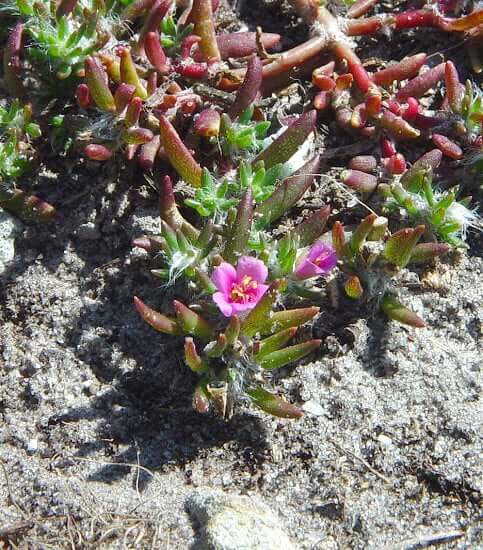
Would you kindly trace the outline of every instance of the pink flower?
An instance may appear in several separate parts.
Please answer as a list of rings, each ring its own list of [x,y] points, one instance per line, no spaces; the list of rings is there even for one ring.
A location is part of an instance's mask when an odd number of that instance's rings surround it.
[[[236,270],[231,264],[224,262],[213,270],[212,280],[219,291],[213,294],[213,299],[222,313],[227,317],[242,312],[247,311],[255,307],[268,288],[268,285],[263,284],[266,280],[269,272],[263,262],[255,258],[247,256],[244,256],[239,259]]]
[[[296,265],[295,274],[296,278],[301,279],[306,279],[326,274],[332,270],[337,264],[337,256],[334,248],[327,244],[320,242],[314,244],[305,257]]]

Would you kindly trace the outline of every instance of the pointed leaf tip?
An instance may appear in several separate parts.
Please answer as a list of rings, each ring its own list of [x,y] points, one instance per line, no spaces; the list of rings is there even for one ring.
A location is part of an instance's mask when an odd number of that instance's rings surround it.
[[[426,325],[424,321],[415,313],[400,303],[397,299],[386,293],[381,302],[381,310],[391,319],[401,323],[407,325],[417,328],[424,328]]]
[[[252,402],[262,410],[267,413],[277,417],[291,419],[297,419],[303,417],[303,411],[294,405],[271,393],[261,388],[254,388],[247,391],[247,395],[251,398]]]
[[[412,253],[421,237],[424,233],[426,229],[424,225],[420,225],[415,228],[404,228],[393,234],[386,242],[384,253],[384,257],[389,261],[402,268],[408,264],[411,258]]]
[[[176,321],[152,309],[136,296],[134,296],[134,304],[138,312],[145,322],[146,322],[157,331],[163,333],[173,335],[177,335],[182,334]]]
[[[310,134],[314,131],[317,119],[317,111],[313,109],[301,115],[297,120],[296,120],[277,138],[254,159],[253,164],[263,160],[267,170],[273,166],[280,163],[284,163],[292,157],[307,139]]]
[[[177,323],[185,334],[191,334],[202,339],[208,340],[213,337],[214,332],[213,329],[206,320],[182,303],[174,299],[173,303],[176,315]]]
[[[185,356],[185,362],[188,367],[194,372],[199,374],[207,371],[207,367],[204,362],[199,355],[197,351],[196,346],[192,338],[188,337],[185,340],[184,348]]]

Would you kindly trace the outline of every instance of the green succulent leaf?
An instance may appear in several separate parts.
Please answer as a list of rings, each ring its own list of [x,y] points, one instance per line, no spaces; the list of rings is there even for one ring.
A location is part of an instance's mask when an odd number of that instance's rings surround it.
[[[264,356],[259,364],[263,369],[270,370],[280,368],[301,359],[316,349],[320,346],[321,340],[313,340],[297,344],[274,351]]]
[[[226,180],[218,184],[208,170],[204,169],[202,174],[201,185],[195,192],[194,198],[185,200],[186,205],[196,210],[201,217],[213,217],[216,213],[226,212],[238,203],[238,199],[234,197],[229,197],[231,187],[229,182]]]
[[[293,273],[296,258],[299,245],[299,241],[296,235],[292,235],[291,233],[287,233],[283,238],[278,241],[277,246],[277,260],[281,275],[288,275]]]
[[[161,44],[169,57],[174,57],[179,54],[182,42],[186,37],[192,33],[194,26],[191,24],[185,25],[181,25],[170,15],[162,20],[160,25],[161,35]]]
[[[253,113],[253,108],[248,108],[238,119],[236,122],[231,121],[228,115],[224,114],[221,118],[220,133],[220,142],[222,150],[226,156],[241,156],[247,153],[258,153],[263,147],[263,141],[271,125],[270,122],[257,122],[251,120]]]
[[[274,416],[284,418],[300,418],[304,414],[298,407],[267,391],[259,387],[248,390],[247,394],[255,405],[265,412]]]

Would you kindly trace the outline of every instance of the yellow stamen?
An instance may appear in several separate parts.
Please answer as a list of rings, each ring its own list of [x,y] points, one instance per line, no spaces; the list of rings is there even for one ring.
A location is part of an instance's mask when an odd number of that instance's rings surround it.
[[[249,299],[250,296],[249,293],[250,290],[254,290],[258,288],[258,282],[254,280],[251,276],[245,275],[239,284],[234,284],[230,293],[230,296],[233,301]]]

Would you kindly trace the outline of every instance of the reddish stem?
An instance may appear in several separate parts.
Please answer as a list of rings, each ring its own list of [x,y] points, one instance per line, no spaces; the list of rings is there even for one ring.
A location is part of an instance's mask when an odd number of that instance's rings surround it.
[[[361,92],[365,94],[369,89],[372,83],[372,79],[371,78],[363,66],[361,61],[357,55],[353,52],[349,46],[342,42],[334,43],[331,48],[335,55],[341,60],[345,60],[348,64],[348,68]]]
[[[255,32],[241,32],[237,33],[230,33],[217,35],[216,39],[220,53],[221,59],[225,60],[231,57],[247,57],[257,52],[257,40]],[[280,35],[272,33],[262,33],[261,40],[264,47],[268,50],[272,49],[280,44]]]
[[[381,17],[377,16],[356,20],[351,20],[347,22],[347,26],[346,31],[347,36],[358,36],[370,34],[374,34],[383,27],[384,21]]]
[[[395,26],[396,30],[420,27],[435,27],[438,23],[438,16],[432,11],[421,9],[423,10],[411,10],[395,15]]]
[[[327,46],[327,41],[325,38],[317,36],[294,48],[282,54],[269,64],[264,66],[263,71],[263,75],[264,81],[281,75],[285,73],[291,69],[300,65],[304,62],[320,54],[321,50]]]
[[[483,23],[483,9],[479,9],[468,15],[467,16],[456,19],[440,18],[439,25],[442,30],[451,31],[457,31],[461,32],[470,30],[477,27]]]
[[[289,0],[289,2],[297,14],[304,19],[306,23],[310,24],[314,23],[317,19],[319,11],[319,6],[317,0]]]

